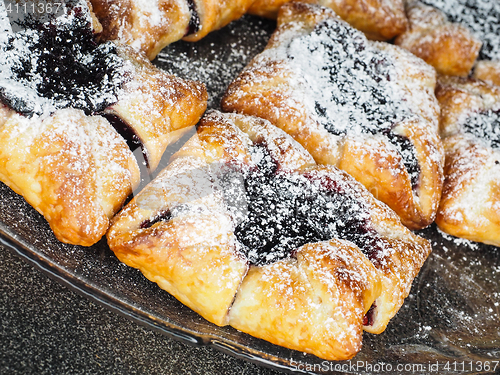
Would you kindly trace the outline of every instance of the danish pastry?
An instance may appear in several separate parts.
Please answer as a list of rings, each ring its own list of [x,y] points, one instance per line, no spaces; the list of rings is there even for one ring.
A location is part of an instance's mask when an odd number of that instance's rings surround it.
[[[445,179],[442,198],[436,221],[437,225],[445,232],[455,236],[494,245],[500,247],[500,89],[478,80],[442,76],[439,80],[436,95],[442,107],[440,127],[446,154]]]
[[[222,101],[222,110],[257,116],[268,120],[291,135],[312,154],[316,162],[338,166],[362,183],[378,198],[396,211],[403,223],[412,229],[424,228],[434,220],[441,195],[443,155],[442,146],[437,132],[439,107],[434,95],[435,73],[433,68],[403,49],[386,43],[368,41],[365,36],[337,17],[330,9],[304,3],[288,3],[281,8],[277,28],[264,51],[255,57],[244,70],[230,85]]]
[[[500,3],[496,1],[437,0],[408,1],[408,15],[410,26],[395,42],[407,48],[434,66],[442,74],[465,76],[469,74],[472,64],[477,61],[478,72],[474,67],[473,75],[477,78],[487,80],[492,83],[500,81],[500,21]]]
[[[265,120],[249,116],[209,111],[198,125],[196,134],[173,156],[170,164],[115,217],[107,235],[109,246],[121,261],[140,270],[144,275],[208,320],[218,325],[230,325],[242,331],[282,346],[311,353],[323,358],[335,360],[351,358],[361,348],[362,330],[380,334],[399,309],[408,293],[413,280],[431,250],[429,243],[404,227],[392,210],[375,199],[365,188],[346,173],[332,166],[318,166],[305,150],[288,135]]]
[[[392,39],[406,30],[408,22],[405,12],[403,0],[392,0],[388,1],[374,0],[307,0],[301,2],[318,4],[333,9],[335,13],[354,27],[364,32],[367,37],[373,40],[388,40]],[[280,7],[292,0],[255,0],[248,11],[249,13],[269,18],[276,18]]]
[[[117,39],[132,46],[136,49],[145,53],[151,61],[166,45],[184,38],[189,41],[197,41],[212,31],[221,28],[233,20],[240,18],[247,10],[253,0],[218,1],[214,0],[162,0],[155,2],[148,2],[132,0],[123,1],[109,0],[91,0],[94,11],[103,26],[101,37],[108,41]]]
[[[8,33],[0,44],[3,58],[0,64],[0,100],[3,104],[0,114],[0,180],[20,194],[47,219],[57,238],[64,242],[89,246],[98,241],[105,233],[109,225],[109,218],[118,211],[140,181],[139,165],[126,139],[121,135],[131,134],[128,140],[136,145],[144,144],[144,154],[151,168],[155,168],[166,146],[180,129],[197,123],[206,107],[206,92],[203,85],[185,81],[163,74],[129,48],[109,42],[99,45],[95,43],[93,28],[95,20],[85,2],[70,3],[64,13],[44,23],[27,24],[24,30]],[[120,132],[115,129],[105,116],[109,118]]]
[[[409,21],[409,28],[395,40],[395,44],[404,48],[421,58],[434,67],[441,74],[464,76],[469,75],[481,49],[481,41],[471,33],[469,29],[461,24],[451,22],[444,13],[440,10],[417,1],[407,3],[407,13]]]

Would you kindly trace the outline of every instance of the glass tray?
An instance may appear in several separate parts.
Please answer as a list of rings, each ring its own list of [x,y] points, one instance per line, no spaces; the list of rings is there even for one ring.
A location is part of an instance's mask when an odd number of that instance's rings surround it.
[[[56,240],[45,220],[20,197],[0,182],[0,242],[30,261],[54,278],[84,295],[140,323],[180,340],[199,345],[209,345],[240,358],[279,370],[302,373],[402,374],[407,373],[437,374],[494,373],[495,361],[500,360],[500,248],[455,239],[441,233],[433,226],[419,233],[433,242],[433,251],[414,283],[410,296],[384,333],[379,335],[365,334],[361,352],[352,361],[336,362],[324,361],[314,356],[286,349],[252,337],[229,327],[218,327],[208,322],[142,276],[140,272],[121,264],[107,246],[104,239],[90,248],[63,244]],[[186,78],[196,79],[206,83],[209,94],[209,108],[218,108],[221,97],[226,87],[252,57],[263,49],[275,26],[274,22],[247,16],[197,43],[178,42],[166,48],[153,63],[168,72]],[[170,155],[187,139],[188,135],[168,149],[160,167],[165,166]],[[500,363],[495,370],[500,373]]]

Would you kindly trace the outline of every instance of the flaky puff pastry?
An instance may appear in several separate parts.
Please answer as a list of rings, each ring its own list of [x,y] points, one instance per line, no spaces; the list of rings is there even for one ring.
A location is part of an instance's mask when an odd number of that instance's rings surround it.
[[[437,133],[439,107],[434,95],[435,73],[433,68],[403,49],[381,42],[370,42],[358,31],[339,19],[330,9],[303,3],[289,3],[282,6],[278,20],[278,28],[271,38],[265,50],[254,58],[244,70],[230,85],[222,101],[223,111],[243,113],[264,118],[291,135],[310,152],[318,163],[338,166],[361,182],[377,197],[396,211],[404,224],[413,229],[426,227],[434,220],[441,194],[443,156],[442,145]]]
[[[189,32],[189,27],[191,16],[188,0],[160,0],[156,2],[151,2],[128,0],[124,1],[112,0],[91,0],[93,11],[102,25],[103,30],[100,37],[105,40],[117,40],[130,45],[136,49],[145,53],[151,60],[167,45],[180,39]]]
[[[456,23],[450,22],[445,14],[440,10],[417,1],[410,1],[406,6],[409,22],[409,27],[405,32],[396,38],[395,44],[408,50],[434,67],[438,73],[447,75],[468,76],[479,54],[482,43],[466,26]]]
[[[105,40],[118,40],[129,45],[142,52],[151,60],[167,45],[183,38],[188,41],[197,41],[212,31],[216,30],[241,17],[247,10],[253,0],[218,1],[212,0],[160,0],[156,2],[148,2],[136,0],[119,1],[113,0],[91,0],[95,13],[104,28],[101,37]]]
[[[110,42],[97,45],[93,33],[93,20],[88,10],[83,12],[84,3],[48,23],[9,35],[6,43],[0,45],[0,49],[5,58],[2,62],[3,79],[1,84],[0,99],[10,110],[2,110],[0,122],[0,179],[23,197],[45,217],[59,241],[86,246],[94,244],[107,232],[110,218],[119,210],[140,180],[139,166],[130,146],[142,145],[151,170],[156,167],[166,147],[183,129],[196,124],[206,107],[206,91],[203,84],[182,80],[165,74],[153,67],[149,61],[128,47]]]
[[[127,128],[131,129],[136,140],[142,147],[144,155],[150,170],[156,169],[167,146],[181,137],[188,130],[197,123],[206,110],[208,97],[205,85],[199,82],[183,79],[166,73],[158,69],[139,53],[129,46],[119,43],[117,49],[118,54],[126,63],[126,72],[127,78],[118,97],[116,102],[106,108],[104,114],[111,116],[110,120],[117,119]]]
[[[331,166],[318,166],[307,152],[288,135],[265,120],[248,116],[210,111],[201,121],[194,136],[173,156],[170,164],[115,217],[107,236],[109,245],[121,262],[141,270],[144,275],[208,320],[218,325],[230,325],[242,331],[285,347],[310,353],[325,359],[340,360],[353,357],[361,348],[362,331],[381,332],[401,306],[415,276],[431,250],[427,241],[413,234],[400,223],[396,215],[347,174]]]
[[[403,1],[399,0],[383,1],[375,0],[307,0],[300,2],[323,5],[332,9],[343,19],[356,28],[364,32],[367,37],[373,40],[390,40],[397,36],[406,30],[408,22],[405,12]],[[270,18],[276,18],[280,7],[292,0],[255,0],[249,10],[248,13]]]
[[[482,80],[488,83],[493,85],[500,86],[500,61],[479,60],[475,65],[472,73],[472,77]]]
[[[500,246],[500,153],[499,149],[500,137],[500,88],[476,80],[442,76],[435,93],[442,107],[440,126],[446,153],[445,178],[442,198],[436,222],[440,229],[449,234],[475,241]]]
[[[192,0],[194,4],[192,11],[192,16],[197,17],[199,24],[193,31],[195,32],[187,35],[183,39],[187,41],[198,41],[210,32],[217,30],[225,26],[232,21],[238,19],[247,12],[254,0]]]
[[[109,219],[121,208],[122,204],[139,182],[139,169],[132,153],[125,142],[104,118],[96,116],[92,117],[87,116],[81,111],[73,109],[63,109],[44,119],[30,119],[11,111],[7,115],[3,113],[0,127],[0,180],[26,199],[31,205],[45,217],[57,238],[61,241],[89,246],[98,241],[105,233],[109,225]]]

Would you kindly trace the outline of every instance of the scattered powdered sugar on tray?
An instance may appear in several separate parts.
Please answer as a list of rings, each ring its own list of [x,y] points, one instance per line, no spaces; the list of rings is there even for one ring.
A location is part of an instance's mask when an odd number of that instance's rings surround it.
[[[438,228],[437,229],[438,233],[445,239],[452,242],[458,247],[466,247],[473,250],[477,250],[478,248],[478,243],[468,240],[463,238],[455,237],[444,232]],[[434,244],[437,245],[437,243]]]
[[[220,31],[211,33],[200,41],[195,43],[180,41],[172,44],[163,49],[153,62],[157,66],[166,72],[187,79],[197,80],[206,84],[208,93],[208,108],[219,108],[222,95],[230,83],[247,64],[253,56],[262,51],[267,43],[268,39],[275,27],[275,22],[245,15],[242,22],[230,24]],[[224,33],[225,44],[221,44],[219,33]],[[252,22],[245,22],[245,19],[251,19]],[[247,40],[251,36],[252,40]]]

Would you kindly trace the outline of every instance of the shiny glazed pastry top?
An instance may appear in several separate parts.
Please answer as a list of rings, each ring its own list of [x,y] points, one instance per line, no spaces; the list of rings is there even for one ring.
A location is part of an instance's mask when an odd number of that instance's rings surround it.
[[[392,210],[375,199],[365,188],[346,173],[332,166],[318,166],[309,154],[288,135],[265,120],[249,116],[212,111],[206,114],[197,128],[197,133],[173,156],[170,164],[115,217],[107,236],[109,246],[121,261],[140,270],[144,275],[208,320],[218,325],[229,325],[249,334],[292,349],[308,352],[325,359],[338,360],[351,358],[360,350],[363,330],[374,333],[381,333],[404,302],[413,280],[431,250],[429,243],[404,227]]]
[[[290,3],[281,8],[277,29],[263,52],[255,57],[229,87],[222,101],[224,111],[243,113],[265,118],[291,135],[310,152],[317,163],[334,165],[346,171],[363,184],[377,197],[396,211],[404,224],[413,229],[423,228],[434,220],[441,193],[443,155],[441,142],[437,132],[439,107],[434,95],[435,73],[433,68],[403,49],[381,42],[369,42],[364,35],[341,20],[328,8],[300,3]]]

